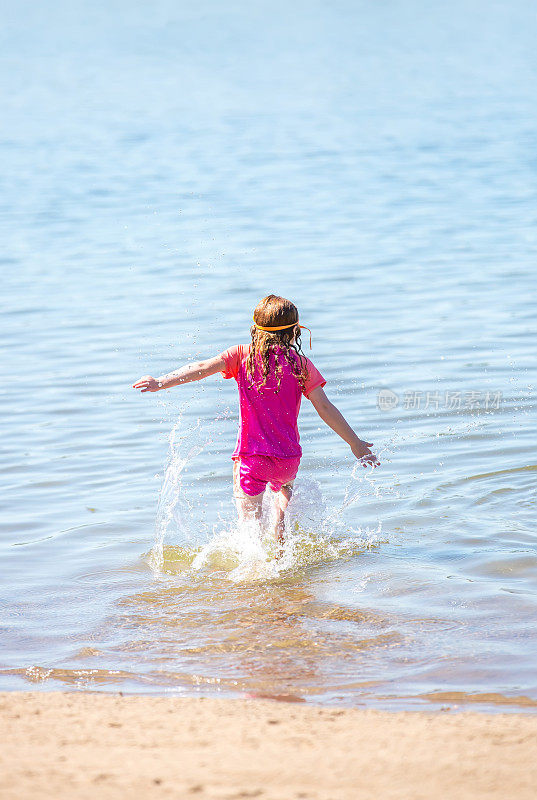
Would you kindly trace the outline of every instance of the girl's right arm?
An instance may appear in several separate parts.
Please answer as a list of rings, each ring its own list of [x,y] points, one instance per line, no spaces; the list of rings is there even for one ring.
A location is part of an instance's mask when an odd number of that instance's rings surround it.
[[[347,422],[336,406],[329,401],[322,387],[318,387],[308,394],[308,398],[312,403],[322,420],[338,434],[350,447],[355,457],[360,460],[364,467],[368,464],[375,466],[381,465],[377,458],[370,450],[372,443],[366,442],[360,439]]]
[[[151,376],[144,376],[137,381],[133,386],[133,388],[141,389],[141,392],[155,392],[161,389],[170,388],[174,386],[199,380],[221,371],[225,370],[226,366],[224,359],[219,355],[207,360],[188,364],[173,372],[167,374],[156,379]]]

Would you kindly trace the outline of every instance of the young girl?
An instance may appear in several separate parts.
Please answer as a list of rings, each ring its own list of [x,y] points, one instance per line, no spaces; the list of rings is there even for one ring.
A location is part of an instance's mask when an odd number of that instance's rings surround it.
[[[297,309],[293,303],[279,296],[268,295],[255,308],[251,332],[251,344],[237,345],[208,360],[190,364],[157,379],[145,375],[132,386],[144,392],[154,392],[204,378],[219,372],[226,378],[234,378],[238,384],[240,407],[240,422],[237,443],[232,456],[234,495],[241,518],[260,517],[263,494],[267,484],[276,495],[276,516],[275,537],[283,544],[284,516],[290,499],[302,452],[297,425],[297,421],[302,395],[308,398],[323,421],[333,429],[350,447],[353,454],[364,465],[379,466],[379,461],[370,449],[372,443],[361,440],[348,424],[340,412],[327,398],[323,388],[326,382],[314,365],[302,352],[300,343],[301,327]]]

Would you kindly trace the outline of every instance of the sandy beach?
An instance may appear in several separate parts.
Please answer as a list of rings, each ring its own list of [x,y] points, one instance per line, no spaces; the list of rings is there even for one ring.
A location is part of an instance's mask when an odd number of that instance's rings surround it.
[[[243,798],[325,800],[380,798],[488,798],[534,798],[537,778],[535,751],[537,740],[537,717],[512,714],[386,712],[324,708],[272,701],[129,697],[93,694],[23,692],[0,695],[2,735],[0,797],[4,800],[83,798]]]

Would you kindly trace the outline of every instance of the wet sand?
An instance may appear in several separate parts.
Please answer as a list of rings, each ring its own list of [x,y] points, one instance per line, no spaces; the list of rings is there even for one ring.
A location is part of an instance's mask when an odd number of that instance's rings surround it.
[[[391,712],[326,708],[258,700],[225,700],[104,695],[85,693],[1,693],[0,796],[3,800],[97,798],[260,798],[264,800],[340,800],[423,798],[534,798],[536,781],[537,716],[510,714]]]

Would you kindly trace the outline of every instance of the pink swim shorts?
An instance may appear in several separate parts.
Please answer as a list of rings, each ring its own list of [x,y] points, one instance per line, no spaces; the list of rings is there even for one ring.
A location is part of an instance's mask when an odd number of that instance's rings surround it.
[[[297,474],[300,462],[300,457],[279,457],[260,455],[238,455],[234,460],[238,461],[240,489],[248,496],[254,496],[263,493],[268,483],[272,491],[277,492],[285,485],[293,481]]]

